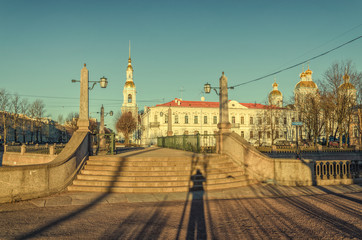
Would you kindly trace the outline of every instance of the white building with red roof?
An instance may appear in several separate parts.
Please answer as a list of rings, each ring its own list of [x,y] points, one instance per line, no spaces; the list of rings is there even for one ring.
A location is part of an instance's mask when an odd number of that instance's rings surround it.
[[[146,107],[141,122],[143,128],[141,143],[144,145],[153,145],[157,143],[157,137],[163,136],[167,136],[168,128],[168,113],[170,108],[172,116],[172,131],[173,135],[215,134],[218,130],[217,125],[219,121],[219,102],[193,101],[186,101],[176,98],[169,102],[150,107]],[[294,111],[289,109],[255,103],[240,103],[234,100],[229,100],[229,120],[231,124],[231,130],[237,133],[253,144],[260,144],[271,145],[272,140],[287,140],[291,141],[293,136],[291,125]]]

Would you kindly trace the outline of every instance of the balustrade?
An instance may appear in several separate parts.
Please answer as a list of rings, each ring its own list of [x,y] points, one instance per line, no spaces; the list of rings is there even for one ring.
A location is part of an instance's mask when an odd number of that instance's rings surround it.
[[[345,179],[350,179],[361,178],[362,176],[362,160],[317,160],[319,161],[315,161],[315,167],[316,179],[318,180]]]

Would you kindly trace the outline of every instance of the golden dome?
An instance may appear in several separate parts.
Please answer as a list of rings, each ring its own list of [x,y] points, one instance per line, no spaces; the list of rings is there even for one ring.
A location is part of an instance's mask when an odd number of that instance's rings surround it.
[[[346,82],[339,86],[340,89],[348,90],[349,89],[355,89],[354,85],[348,82]]]
[[[274,90],[270,92],[269,96],[282,96],[282,93],[278,90]]]
[[[128,81],[125,83],[125,87],[129,87],[134,88],[135,87],[134,82],[130,81]]]
[[[133,71],[133,69],[131,65],[128,65],[127,70],[130,69]]]
[[[300,78],[301,78],[306,76],[305,72],[303,72],[300,74]]]
[[[305,72],[306,75],[311,75],[312,73],[312,72],[309,68],[308,66],[308,68]]]
[[[275,81],[272,86],[274,87],[278,87],[278,85]]]
[[[312,81],[300,81],[296,86],[295,88],[297,89],[298,88],[317,88],[317,85]]]

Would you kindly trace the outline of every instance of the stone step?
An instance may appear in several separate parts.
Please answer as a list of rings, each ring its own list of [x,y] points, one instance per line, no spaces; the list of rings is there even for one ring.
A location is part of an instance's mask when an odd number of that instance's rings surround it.
[[[179,171],[177,170],[184,171],[190,171],[193,169],[200,169],[200,167],[188,165],[180,166],[139,166],[141,165],[135,166],[108,166],[94,165],[90,165],[86,164],[84,167],[85,170],[96,170],[117,171]],[[212,168],[208,166],[207,170],[220,169],[232,169],[236,166],[231,162],[221,166],[217,166]]]
[[[88,180],[78,179],[74,180],[73,184],[76,185],[94,186],[117,187],[159,187],[182,186],[188,186],[191,184],[195,184],[199,185],[203,182],[207,183],[207,185],[226,183],[237,181],[246,180],[246,176],[234,176],[232,177],[219,178],[213,179],[209,179],[205,182],[205,179],[199,178],[194,178],[190,182],[190,179],[183,180],[179,180],[171,181],[173,180],[161,181],[131,181],[128,179],[121,181],[110,181]]]
[[[212,162],[189,162],[183,161],[185,162],[178,161],[180,162],[170,161],[161,162],[159,161],[142,161],[135,162],[131,161],[117,162],[109,161],[105,162],[99,161],[87,161],[87,166],[109,166],[121,168],[126,167],[179,167],[183,168],[186,166],[200,167],[207,166],[211,168],[216,168],[228,166],[234,166],[233,162],[228,161]]]
[[[186,175],[172,175],[164,176],[166,175],[162,172],[158,172],[160,173],[155,176],[150,175],[144,176],[146,175],[140,175],[134,176],[133,172],[129,173],[131,174],[123,173],[118,173],[120,174],[115,173],[114,175],[106,175],[102,174],[98,175],[94,174],[78,174],[77,179],[85,180],[108,181],[188,181],[190,178],[190,172]],[[243,172],[239,171],[233,171],[235,172],[221,173],[209,174],[207,175],[207,179],[212,179],[232,177],[243,176]],[[99,172],[94,172],[97,173]]]
[[[101,166],[123,166],[121,167],[128,166],[186,166],[184,165],[201,166],[207,165],[210,166],[217,167],[229,164],[229,165],[232,164],[229,160],[225,159],[218,159],[214,161],[206,160],[195,161],[191,160],[175,161],[171,160],[165,161],[160,161],[159,159],[155,159],[151,161],[143,161],[123,160],[119,161],[99,160],[89,160],[87,161],[87,165]]]
[[[207,160],[211,161],[224,160],[229,158],[226,156],[221,156],[217,154],[213,154],[203,155],[197,154],[194,156],[173,156],[165,157],[167,156],[161,157],[144,157],[132,156],[126,157],[110,155],[102,156],[89,156],[88,160],[93,161],[93,160],[114,161],[125,161],[123,160],[132,161],[155,161],[153,160],[162,161],[188,161],[192,160],[195,161],[202,161]]]
[[[96,186],[88,186],[72,185],[68,187],[69,192],[70,191],[95,192],[102,192],[125,193],[151,193],[174,192],[186,192],[190,191],[190,188],[188,186],[183,186],[161,187],[118,187]],[[216,184],[203,186],[203,188],[199,187],[191,188],[191,189],[195,190],[200,190],[202,189],[206,191],[218,190],[234,188],[248,185],[251,183],[247,180],[243,180],[239,181],[236,181],[228,183]]]
[[[92,170],[84,169],[79,172],[83,175],[94,175],[115,176],[188,176],[196,174],[197,169],[192,170],[194,171],[188,170],[165,171],[150,171],[146,170],[146,171],[142,170],[134,171],[123,171],[101,170]],[[208,175],[219,174],[228,174],[238,172],[242,174],[244,174],[243,170],[237,167],[233,167],[235,168],[215,169],[208,169],[207,172]]]

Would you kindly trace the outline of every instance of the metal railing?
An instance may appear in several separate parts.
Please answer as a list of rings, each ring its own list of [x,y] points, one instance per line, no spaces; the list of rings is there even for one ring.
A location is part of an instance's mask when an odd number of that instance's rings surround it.
[[[195,135],[179,135],[163,137],[158,137],[157,140],[157,146],[160,147],[176,149],[187,151],[189,151],[199,153],[215,153],[216,151],[216,140],[215,135],[212,134],[208,135],[202,135],[199,134]]]
[[[35,144],[29,145],[24,144],[22,145],[6,145],[5,148],[5,152],[11,152],[25,154],[25,153],[42,154],[53,154],[57,155],[58,154],[62,151],[65,146],[65,144]]]
[[[354,148],[355,147],[343,148],[323,147],[319,149],[315,147],[299,147],[299,152],[303,153],[314,152],[356,152],[359,151]],[[275,146],[274,150],[271,146],[257,146],[256,149],[261,152],[266,153],[276,152],[281,153],[291,153],[296,152],[297,149],[295,145],[294,147],[288,146]]]
[[[97,155],[101,153],[110,154],[112,155],[116,153],[115,142],[115,134],[113,133],[109,133],[111,134],[91,134],[90,137],[92,152],[93,155]],[[103,137],[105,142],[103,147],[102,145],[101,147],[101,141]]]
[[[322,180],[345,179],[353,179],[362,178],[362,160],[319,160],[315,161],[315,169],[316,179],[318,180]]]

